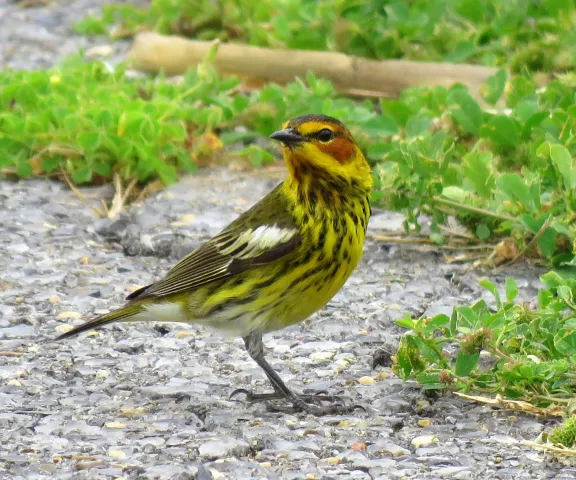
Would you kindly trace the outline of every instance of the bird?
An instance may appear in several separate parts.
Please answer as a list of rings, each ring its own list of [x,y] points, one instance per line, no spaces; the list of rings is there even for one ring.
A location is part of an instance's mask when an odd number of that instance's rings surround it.
[[[249,401],[277,400],[294,411],[303,411],[317,416],[353,408],[337,401],[335,396],[298,394],[288,387],[265,358],[263,334],[301,322],[326,305],[343,286],[360,261],[371,211],[369,199],[372,183],[372,173],[369,163],[347,127],[340,120],[321,114],[306,114],[288,120],[270,138],[280,142],[288,176],[279,185],[215,236],[176,263],[163,278],[128,295],[125,306],[87,321],[55,339],[62,340],[114,322],[153,321],[208,325],[228,334],[242,337],[248,354],[261,367],[273,388],[273,392],[257,394],[240,388],[232,394],[245,393]]]

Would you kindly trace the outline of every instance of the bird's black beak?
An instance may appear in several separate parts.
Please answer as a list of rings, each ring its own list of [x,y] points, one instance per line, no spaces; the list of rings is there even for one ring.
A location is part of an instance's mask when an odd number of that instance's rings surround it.
[[[285,128],[287,129],[280,130],[275,132],[270,135],[270,138],[281,142],[288,146],[292,146],[301,142],[306,139],[301,135],[293,128]]]

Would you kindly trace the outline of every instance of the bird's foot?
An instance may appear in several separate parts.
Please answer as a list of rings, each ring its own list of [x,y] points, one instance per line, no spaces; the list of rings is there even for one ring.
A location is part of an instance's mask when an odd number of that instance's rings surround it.
[[[230,396],[230,398],[242,394],[246,396],[246,400],[251,403],[256,402],[267,402],[266,406],[269,411],[286,413],[305,412],[316,416],[331,415],[350,413],[358,409],[363,411],[367,411],[363,406],[355,404],[347,404],[345,400],[341,397],[320,392],[313,394],[305,394],[286,396],[281,392],[276,392],[256,394],[249,390],[245,389],[236,389]],[[274,400],[282,400],[285,402],[272,401]]]

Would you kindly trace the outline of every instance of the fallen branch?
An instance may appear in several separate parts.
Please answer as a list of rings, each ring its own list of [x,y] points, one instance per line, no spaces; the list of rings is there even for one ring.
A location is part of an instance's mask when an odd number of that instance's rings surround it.
[[[480,88],[486,79],[497,72],[496,68],[475,65],[395,60],[375,61],[334,52],[294,50],[279,50],[235,44],[221,44],[215,58],[215,66],[221,74],[232,74],[258,84],[265,82],[287,83],[298,77],[303,77],[308,72],[329,80],[342,92],[350,91],[357,95],[362,92],[370,96],[380,95],[396,96],[406,88],[417,85],[442,85],[447,87],[462,82],[478,99]],[[128,55],[136,69],[153,73],[163,71],[169,75],[179,75],[201,63],[211,48],[212,42],[191,40],[176,36],[166,36],[151,32],[143,32],[136,35]]]

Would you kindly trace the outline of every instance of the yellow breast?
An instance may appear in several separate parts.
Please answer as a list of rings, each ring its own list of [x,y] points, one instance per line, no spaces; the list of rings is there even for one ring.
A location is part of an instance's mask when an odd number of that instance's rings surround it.
[[[322,248],[312,254],[310,264],[298,266],[293,270],[284,283],[284,293],[283,310],[278,314],[267,319],[266,331],[278,329],[297,323],[307,318],[327,304],[330,300],[343,286],[360,261],[365,235],[365,229],[358,221],[354,222],[350,215],[343,215],[343,220],[336,220],[345,222],[345,228],[341,229],[341,234],[334,231],[324,239]],[[304,244],[301,255],[305,257],[306,250],[315,247]]]

